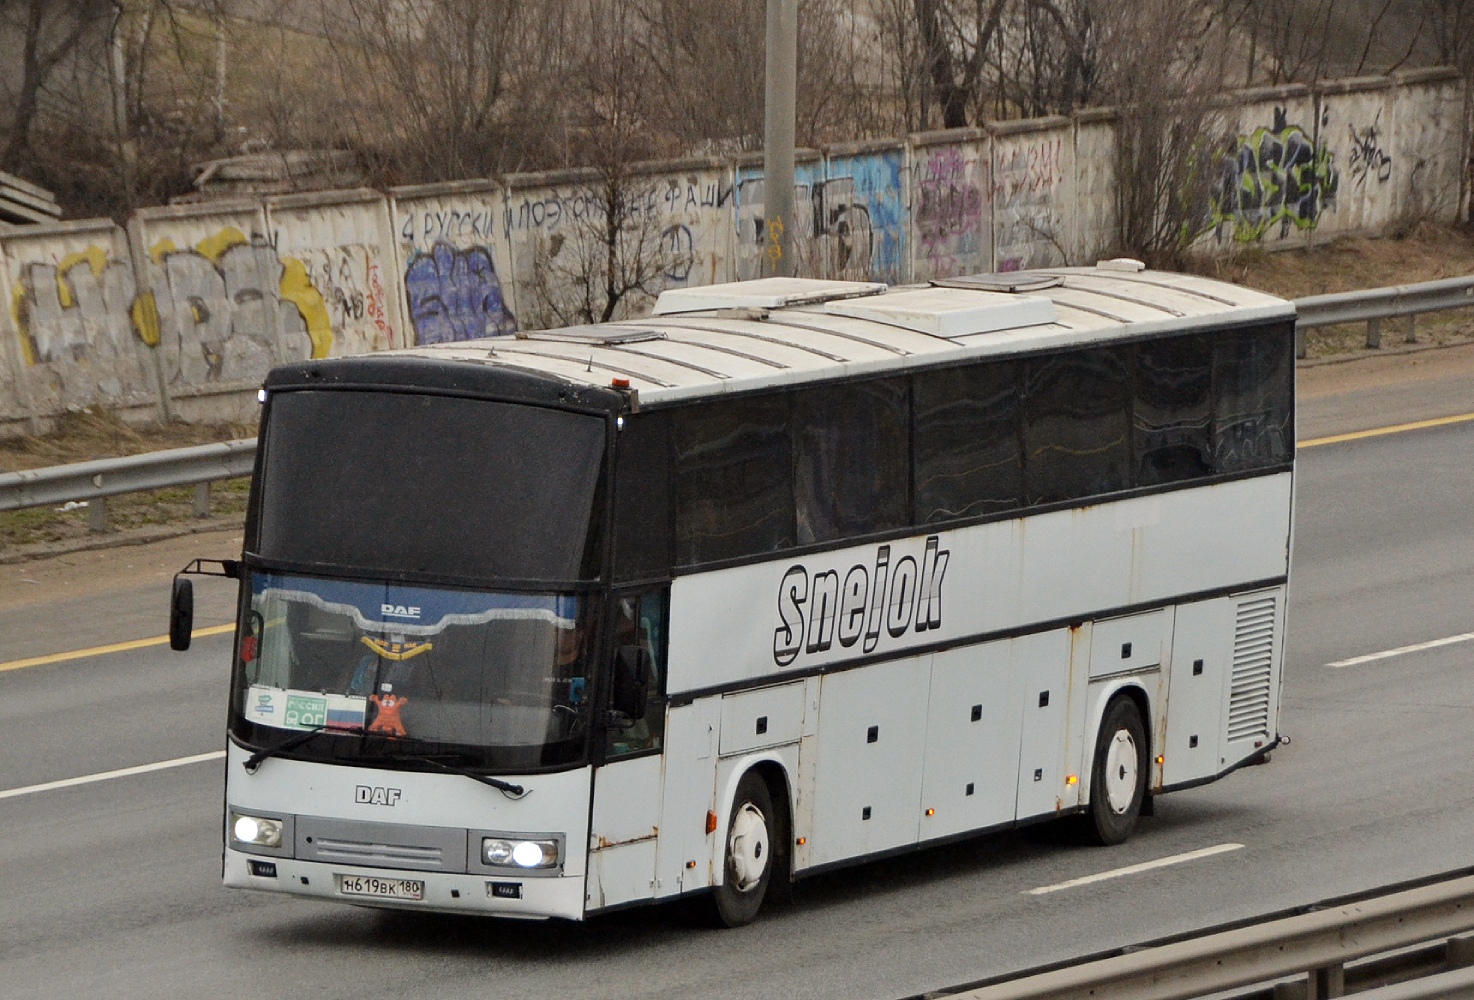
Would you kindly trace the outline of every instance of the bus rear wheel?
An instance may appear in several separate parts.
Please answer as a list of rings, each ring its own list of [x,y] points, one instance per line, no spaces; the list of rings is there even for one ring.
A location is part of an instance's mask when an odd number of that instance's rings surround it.
[[[1134,829],[1144,801],[1148,772],[1147,749],[1144,726],[1137,703],[1128,696],[1119,696],[1109,704],[1103,717],[1096,743],[1093,765],[1089,806],[1084,819],[1084,835],[1090,842],[1104,846],[1118,844],[1125,841]]]
[[[737,786],[724,840],[723,883],[715,888],[711,898],[716,920],[721,926],[736,927],[752,922],[761,908],[774,872],[775,838],[783,836],[767,784],[756,771],[748,771]]]

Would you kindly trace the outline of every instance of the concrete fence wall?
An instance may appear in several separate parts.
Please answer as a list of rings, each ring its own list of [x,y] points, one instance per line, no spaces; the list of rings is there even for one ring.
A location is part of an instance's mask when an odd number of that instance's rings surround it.
[[[98,219],[0,232],[0,433],[36,430],[67,410],[103,406],[141,417],[164,411],[186,419],[251,416],[250,390],[275,363],[495,335],[574,322],[582,306],[601,304],[607,214],[599,176],[585,171],[381,190],[352,190],[139,211],[128,230]],[[1115,223],[1114,125],[1110,112],[1098,112],[913,136],[906,141],[853,144],[798,152],[793,250],[802,275],[905,283],[985,271],[1086,263],[1111,250]],[[1208,253],[1245,245],[1298,246],[1353,232],[1376,232],[1405,219],[1457,219],[1466,151],[1466,101],[1462,82],[1449,71],[1421,71],[1388,77],[1239,93],[1227,108],[1238,149],[1222,163],[1198,245]],[[628,295],[617,315],[639,315],[661,289],[757,277],[767,253],[761,159],[640,164],[621,187],[619,280],[645,289]]]

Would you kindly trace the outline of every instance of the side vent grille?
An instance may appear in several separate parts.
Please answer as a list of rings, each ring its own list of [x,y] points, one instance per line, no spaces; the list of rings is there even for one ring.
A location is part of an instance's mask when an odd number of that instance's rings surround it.
[[[1277,612],[1277,596],[1270,595],[1248,599],[1239,604],[1237,608],[1227,733],[1228,742],[1268,737],[1274,643]]]

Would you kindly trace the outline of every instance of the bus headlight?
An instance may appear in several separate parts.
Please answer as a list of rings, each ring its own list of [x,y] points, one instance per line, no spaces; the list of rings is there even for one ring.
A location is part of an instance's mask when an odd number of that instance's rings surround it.
[[[280,847],[282,842],[282,824],[280,820],[233,813],[231,817],[231,830],[233,838],[239,843],[272,848]]]
[[[482,859],[488,865],[518,867],[526,869],[547,869],[556,867],[559,861],[559,843],[555,840],[515,840],[503,838],[484,838],[482,842]]]

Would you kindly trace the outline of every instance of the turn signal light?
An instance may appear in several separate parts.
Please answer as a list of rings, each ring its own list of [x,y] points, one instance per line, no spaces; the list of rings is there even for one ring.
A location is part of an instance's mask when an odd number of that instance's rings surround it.
[[[1072,786],[1078,784],[1078,776],[1072,774],[1066,776],[1066,786]]]
[[[708,811],[706,818],[706,833],[711,834],[715,832],[717,828],[717,814],[713,811]]]

